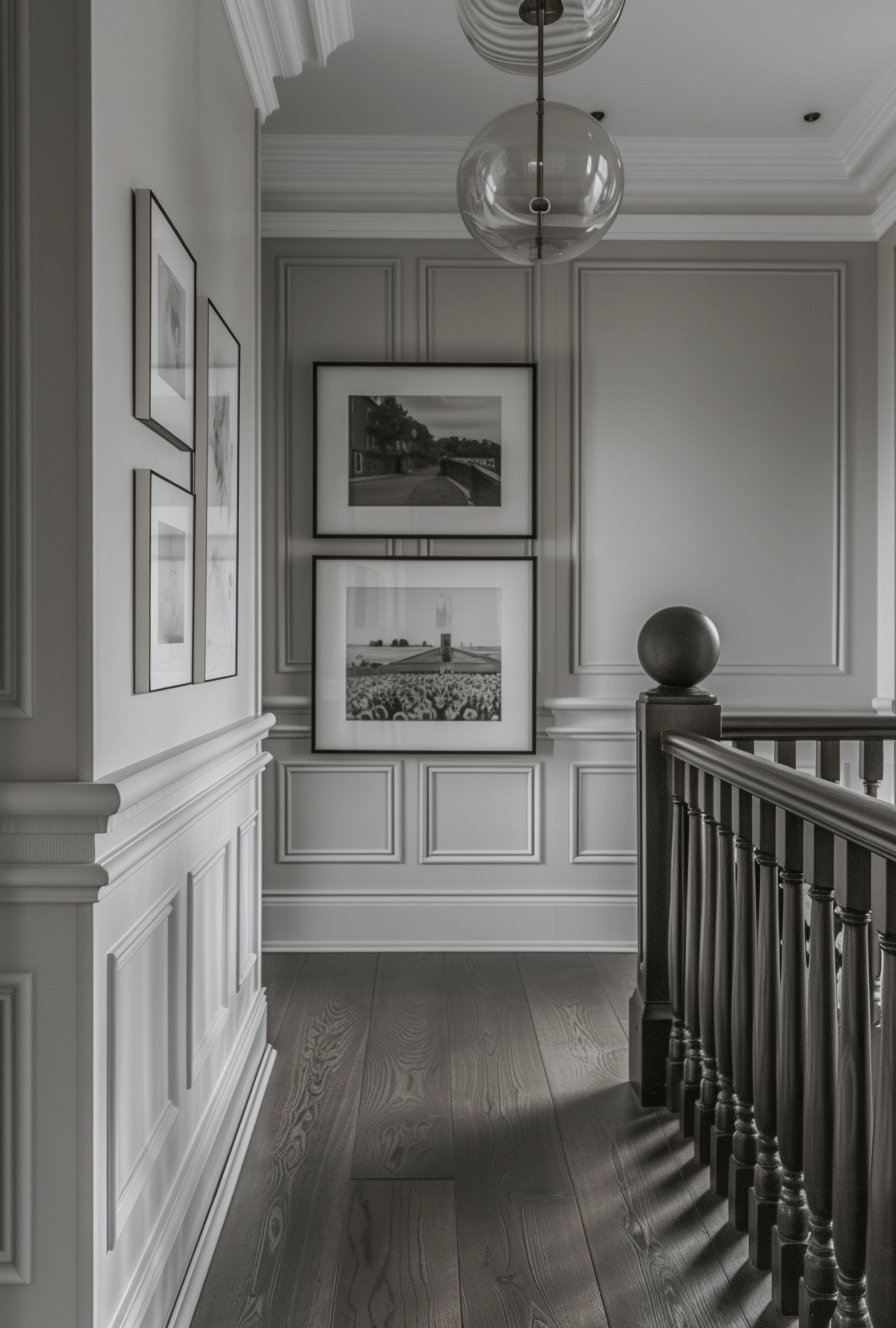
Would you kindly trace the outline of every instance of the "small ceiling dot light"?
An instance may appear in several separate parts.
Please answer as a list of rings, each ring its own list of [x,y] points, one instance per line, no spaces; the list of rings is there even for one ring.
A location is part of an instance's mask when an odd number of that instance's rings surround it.
[[[462,29],[477,53],[494,66],[506,72],[535,75],[537,56],[520,20],[535,25],[538,0],[525,0],[519,5],[511,0],[455,0],[458,18]],[[624,0],[545,0],[545,24],[549,29],[545,38],[544,67],[547,74],[557,73],[575,66],[593,54],[610,36],[622,12]],[[562,13],[564,20],[562,25],[554,26]]]
[[[816,111],[807,113],[803,117],[804,121],[808,123],[816,123],[821,117],[821,113]]]

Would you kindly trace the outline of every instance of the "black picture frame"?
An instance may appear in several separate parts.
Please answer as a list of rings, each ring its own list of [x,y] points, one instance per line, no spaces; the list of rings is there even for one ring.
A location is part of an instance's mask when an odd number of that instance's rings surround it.
[[[134,689],[138,694],[193,684],[195,495],[151,469],[136,469],[134,487]]]

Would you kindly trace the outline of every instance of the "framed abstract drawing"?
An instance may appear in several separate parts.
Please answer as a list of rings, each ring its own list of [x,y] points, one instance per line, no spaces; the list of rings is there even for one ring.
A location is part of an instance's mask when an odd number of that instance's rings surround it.
[[[134,632],[135,692],[150,692],[192,683],[194,519],[194,495],[151,470],[135,471]]]
[[[314,504],[316,537],[527,538],[535,535],[535,451],[536,377],[534,364],[320,363],[314,364]]]
[[[134,357],[134,412],[136,417],[181,449],[192,450],[194,445],[196,263],[170,219],[150,189],[135,190]]]
[[[535,560],[531,558],[431,558],[318,556],[314,558],[313,604],[312,751],[390,752],[529,753],[535,751]]]
[[[239,547],[239,462],[240,344],[210,300],[201,297],[197,307],[197,375],[196,446],[194,460],[194,489],[196,497],[196,578],[195,582],[194,681],[199,682],[234,676],[238,669],[237,650]]]

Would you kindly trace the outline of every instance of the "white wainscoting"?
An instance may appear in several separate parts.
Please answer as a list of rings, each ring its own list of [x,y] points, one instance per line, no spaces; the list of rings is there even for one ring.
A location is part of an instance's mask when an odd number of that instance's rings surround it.
[[[401,762],[346,764],[320,761],[286,762],[277,763],[278,791],[278,863],[377,863],[402,861],[403,766]]]
[[[237,881],[235,958],[236,964],[235,989],[239,991],[257,963],[260,946],[260,860],[259,813],[256,809],[237,829]]]
[[[456,765],[431,765],[421,761],[419,783],[420,863],[494,864],[498,863],[539,864],[542,857],[542,830],[541,763],[515,766],[494,764]]]
[[[228,1010],[228,918],[231,889],[231,844],[229,840],[214,849],[205,859],[188,873],[188,961],[187,984],[188,1012],[188,1083],[194,1084],[227,1020]]]
[[[32,1144],[33,1076],[33,976],[29,973],[0,973],[0,1283],[31,1283],[32,1274],[33,1149]]]
[[[572,762],[570,766],[570,862],[576,864],[635,864],[637,860],[637,806],[636,765],[618,765],[602,763]]]

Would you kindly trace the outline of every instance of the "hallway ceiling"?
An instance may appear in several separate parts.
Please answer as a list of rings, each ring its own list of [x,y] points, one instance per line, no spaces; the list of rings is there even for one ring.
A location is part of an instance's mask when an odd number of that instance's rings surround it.
[[[623,136],[824,139],[835,133],[896,55],[896,4],[889,0],[754,0],[750,4],[705,0],[628,0],[616,29],[606,45],[581,66],[547,80],[547,97],[591,110],[603,109],[610,133]],[[355,37],[331,53],[325,68],[306,66],[300,76],[276,81],[280,107],[265,122],[264,133],[363,135],[472,135],[496,113],[534,96],[534,80],[497,72],[473,51],[460,30],[452,0],[350,0]],[[810,126],[801,118],[808,111],[821,111],[821,120]]]

